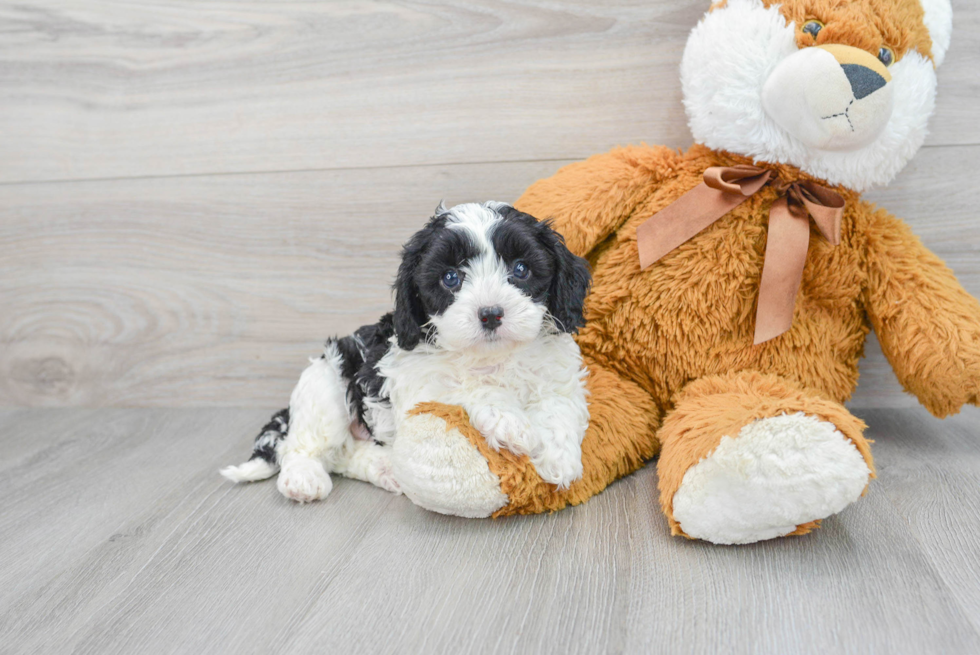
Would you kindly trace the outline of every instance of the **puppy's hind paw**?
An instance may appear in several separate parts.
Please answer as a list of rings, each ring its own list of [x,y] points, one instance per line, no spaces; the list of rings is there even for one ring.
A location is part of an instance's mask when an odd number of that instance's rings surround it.
[[[402,494],[400,485],[395,477],[393,468],[389,460],[386,457],[385,460],[377,465],[377,469],[376,473],[377,479],[376,485],[390,492],[397,494]]]
[[[277,481],[277,489],[286,497],[301,503],[305,503],[323,499],[332,491],[332,483],[329,475],[319,461],[304,457],[296,457],[284,459]]]

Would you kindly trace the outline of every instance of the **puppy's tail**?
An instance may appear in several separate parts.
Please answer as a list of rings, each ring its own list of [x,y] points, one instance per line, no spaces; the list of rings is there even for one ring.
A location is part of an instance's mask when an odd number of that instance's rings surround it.
[[[236,483],[257,481],[266,479],[274,475],[279,469],[278,465],[271,464],[262,459],[251,459],[237,466],[233,465],[220,469],[220,474],[229,480]]]
[[[289,420],[289,412],[288,408],[276,413],[269,422],[262,429],[256,438],[251,459],[237,466],[229,466],[220,470],[220,474],[235,483],[256,481],[266,479],[278,472],[279,468],[277,453],[277,447],[285,438],[288,432]]]

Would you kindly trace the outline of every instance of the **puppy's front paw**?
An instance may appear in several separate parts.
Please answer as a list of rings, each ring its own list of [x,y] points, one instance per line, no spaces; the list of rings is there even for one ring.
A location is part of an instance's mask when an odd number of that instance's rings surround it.
[[[332,489],[331,479],[320,462],[306,457],[284,458],[277,481],[277,489],[286,497],[301,503],[311,502],[325,498]]]
[[[560,489],[566,489],[575,481],[581,478],[583,474],[583,468],[580,449],[568,447],[564,448],[545,447],[541,449],[540,453],[535,453],[531,458],[537,472],[544,481],[555,485]]]
[[[496,450],[504,447],[517,455],[528,454],[527,439],[530,426],[526,417],[491,406],[481,406],[470,413],[470,419],[472,424],[483,436],[490,447]]]

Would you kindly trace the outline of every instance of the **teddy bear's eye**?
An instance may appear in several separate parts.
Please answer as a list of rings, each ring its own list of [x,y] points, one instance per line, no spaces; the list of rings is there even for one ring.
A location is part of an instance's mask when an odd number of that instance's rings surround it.
[[[824,24],[819,21],[815,20],[810,20],[803,25],[802,29],[803,33],[811,35],[815,40],[819,33],[823,28]]]
[[[878,58],[886,67],[891,65],[894,60],[894,54],[892,50],[886,46],[882,46],[878,53]]]

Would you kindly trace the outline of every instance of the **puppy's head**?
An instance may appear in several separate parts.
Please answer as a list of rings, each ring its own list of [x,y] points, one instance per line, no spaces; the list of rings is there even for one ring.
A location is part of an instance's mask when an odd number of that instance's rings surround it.
[[[394,323],[399,346],[410,351],[423,339],[446,350],[487,350],[534,340],[544,330],[575,332],[583,323],[583,304],[591,279],[586,262],[568,251],[562,238],[547,224],[504,203],[491,202],[464,204],[446,210],[441,204],[428,224],[407,242],[396,280]]]

